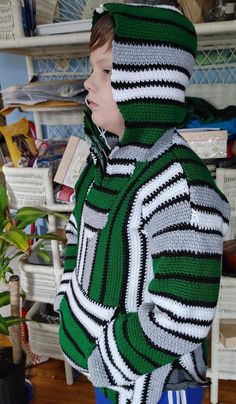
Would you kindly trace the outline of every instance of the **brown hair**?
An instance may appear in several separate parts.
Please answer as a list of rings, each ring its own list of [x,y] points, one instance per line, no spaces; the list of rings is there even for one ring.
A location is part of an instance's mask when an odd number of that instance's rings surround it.
[[[108,49],[111,49],[112,45],[112,42],[114,38],[114,22],[112,17],[110,13],[107,13],[101,17],[95,24],[92,29],[90,39],[90,51],[92,51],[102,46],[107,43]]]

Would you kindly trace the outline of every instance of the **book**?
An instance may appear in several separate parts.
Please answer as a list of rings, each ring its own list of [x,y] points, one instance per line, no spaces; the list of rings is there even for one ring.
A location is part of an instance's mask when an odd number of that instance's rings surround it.
[[[59,23],[45,24],[37,25],[36,30],[36,35],[53,35],[67,33],[81,32],[90,31],[92,24],[91,19],[86,19],[88,20],[79,20],[60,22]]]
[[[75,184],[78,180],[79,176],[86,164],[87,158],[90,152],[90,144],[84,140],[76,136],[71,136],[69,140],[61,161],[59,165],[58,169],[54,178],[54,182],[65,185],[71,188],[74,188]]]
[[[236,347],[236,324],[226,323],[228,324],[221,324],[220,327],[220,342],[227,348],[231,348]]]

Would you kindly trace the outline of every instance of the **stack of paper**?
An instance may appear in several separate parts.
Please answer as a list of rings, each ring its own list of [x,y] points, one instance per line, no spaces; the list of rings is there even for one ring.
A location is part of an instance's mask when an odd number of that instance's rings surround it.
[[[5,106],[11,104],[34,105],[38,103],[49,101],[67,101],[80,103],[84,103],[85,93],[84,84],[84,80],[52,80],[50,81],[38,81],[22,85],[18,85],[12,86],[6,89],[1,91],[3,100]]]

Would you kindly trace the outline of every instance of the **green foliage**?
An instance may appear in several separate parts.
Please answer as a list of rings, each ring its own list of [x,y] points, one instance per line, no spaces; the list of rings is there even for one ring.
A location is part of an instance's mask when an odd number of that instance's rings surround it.
[[[31,253],[31,239],[45,239],[62,241],[62,238],[53,233],[48,233],[43,235],[27,234],[25,231],[26,226],[30,225],[40,218],[46,218],[49,214],[60,218],[67,219],[64,215],[56,212],[52,212],[48,210],[31,207],[25,207],[18,209],[13,218],[8,207],[8,199],[4,185],[0,184],[0,281],[7,283],[9,275],[13,273],[11,265],[12,260],[25,254],[29,256]],[[9,334],[8,328],[12,325],[25,320],[21,318],[7,317],[0,316],[0,333],[7,335]],[[10,302],[9,291],[5,291],[0,293],[0,308],[9,304]],[[40,255],[47,263],[49,259],[48,254],[44,251],[40,251]]]

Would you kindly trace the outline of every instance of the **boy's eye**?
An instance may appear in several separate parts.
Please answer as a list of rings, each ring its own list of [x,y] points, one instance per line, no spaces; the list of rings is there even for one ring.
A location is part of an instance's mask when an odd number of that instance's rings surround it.
[[[107,74],[110,74],[111,73],[111,69],[104,69],[103,72]]]

